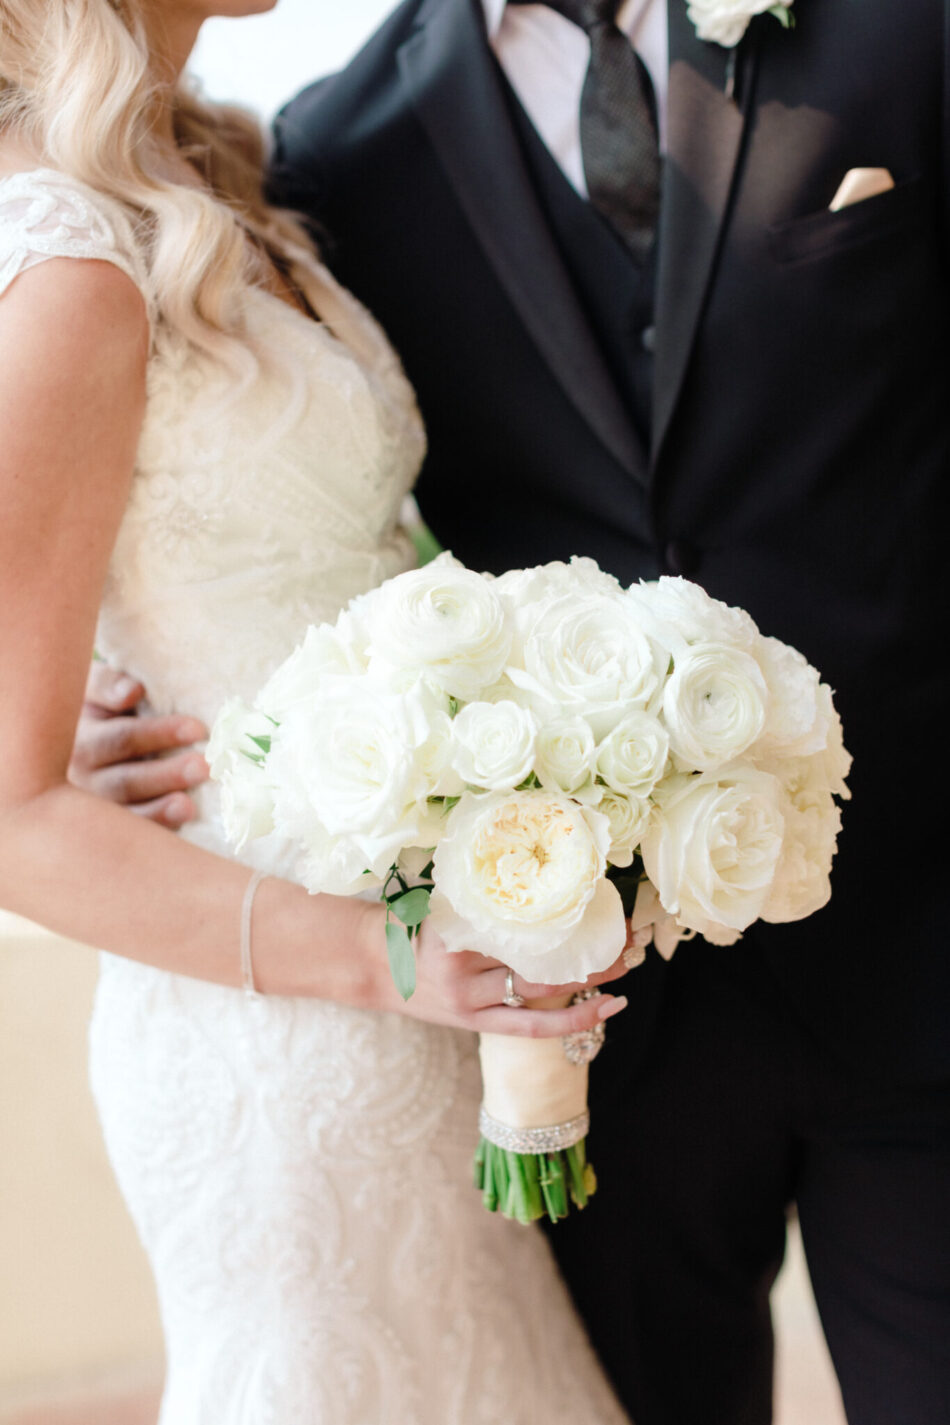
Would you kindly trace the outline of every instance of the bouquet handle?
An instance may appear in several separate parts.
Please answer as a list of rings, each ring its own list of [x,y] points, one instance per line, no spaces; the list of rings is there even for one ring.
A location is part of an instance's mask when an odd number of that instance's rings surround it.
[[[483,1084],[483,1100],[479,1119],[480,1139],[474,1163],[475,1183],[481,1189],[485,1208],[526,1224],[546,1215],[553,1222],[568,1215],[571,1203],[582,1209],[597,1186],[585,1153],[590,1114],[587,1107],[588,1064],[570,1062],[561,1039],[528,1039],[482,1033],[479,1047]],[[572,1001],[570,996],[531,1002],[534,1008],[563,1008]]]

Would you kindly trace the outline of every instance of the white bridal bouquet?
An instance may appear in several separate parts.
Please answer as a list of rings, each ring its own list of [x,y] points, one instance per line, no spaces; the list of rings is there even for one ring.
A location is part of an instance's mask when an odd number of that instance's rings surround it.
[[[332,624],[316,625],[260,691],[252,707],[232,698],[216,720],[208,753],[233,845],[274,832],[300,847],[299,875],[310,891],[349,895],[376,888],[387,905],[387,938],[394,981],[407,999],[415,988],[412,938],[428,915],[449,951],[481,950],[533,983],[568,984],[607,969],[624,949],[628,913],[641,959],[650,941],[668,959],[680,939],[698,934],[717,946],[731,944],[757,919],[778,922],[802,919],[826,903],[849,761],[831,691],[799,652],[760,633],[751,618],[679,577],[624,588],[587,558],[491,576],[478,574],[446,554],[353,600]],[[488,1206],[525,1221],[584,1205],[594,1183],[585,1156],[588,1043],[481,1036],[484,1090],[476,1174]]]

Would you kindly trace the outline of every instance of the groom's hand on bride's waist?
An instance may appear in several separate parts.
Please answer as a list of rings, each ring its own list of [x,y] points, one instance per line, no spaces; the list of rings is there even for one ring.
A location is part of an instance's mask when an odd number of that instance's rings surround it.
[[[101,797],[123,805],[163,825],[176,829],[196,816],[197,810],[188,791],[208,779],[207,763],[193,745],[207,737],[207,729],[195,718],[177,715],[157,716],[144,710],[145,687],[126,674],[98,660],[91,665],[82,712],[78,723],[69,776],[74,784]]]

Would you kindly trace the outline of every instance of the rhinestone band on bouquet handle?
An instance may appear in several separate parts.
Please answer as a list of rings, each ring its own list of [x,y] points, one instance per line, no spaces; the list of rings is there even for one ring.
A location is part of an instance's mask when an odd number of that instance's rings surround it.
[[[571,986],[607,970],[624,950],[629,966],[644,958],[650,942],[668,959],[681,939],[698,935],[715,945],[730,945],[754,922],[804,919],[826,902],[850,760],[830,689],[798,651],[760,632],[750,616],[678,577],[624,587],[589,558],[484,576],[443,555],[352,600],[333,624],[314,625],[249,706],[232,698],[216,719],[208,751],[229,838],[238,850],[254,837],[276,835],[299,849],[298,876],[311,892],[382,896],[391,971],[404,999],[415,986],[414,939],[427,916],[449,951],[481,951],[532,984]],[[484,1093],[475,1170],[486,1206],[519,1220],[556,1219],[587,1203],[595,1182],[586,1157],[588,1064],[602,1039],[602,1028],[587,1035],[545,1040],[483,1033],[480,1046]]]

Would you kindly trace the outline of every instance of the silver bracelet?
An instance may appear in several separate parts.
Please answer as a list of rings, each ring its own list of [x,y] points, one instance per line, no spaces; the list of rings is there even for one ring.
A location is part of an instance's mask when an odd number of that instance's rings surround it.
[[[266,878],[268,873],[257,870],[252,874],[247,884],[242,901],[240,925],[240,958],[242,982],[245,992],[249,997],[260,994],[255,985],[251,952],[251,923],[253,906],[256,893],[261,882]]]

